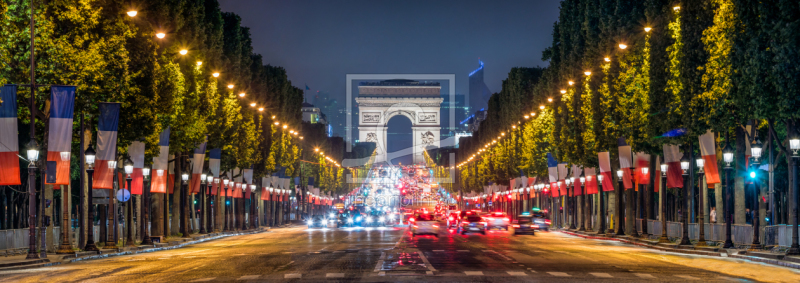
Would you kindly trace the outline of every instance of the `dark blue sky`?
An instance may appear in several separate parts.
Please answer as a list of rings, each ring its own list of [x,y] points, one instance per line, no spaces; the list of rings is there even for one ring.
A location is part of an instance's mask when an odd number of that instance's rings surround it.
[[[349,73],[456,73],[456,91],[467,94],[468,73],[478,67],[478,57],[485,62],[485,81],[492,92],[499,92],[502,81],[512,67],[520,66],[529,67],[547,65],[541,61],[541,53],[551,42],[552,25],[557,20],[559,1],[551,0],[478,1],[462,0],[391,1],[387,0],[355,1],[280,0],[276,1],[252,0],[220,0],[222,11],[238,13],[242,18],[242,24],[251,28],[254,51],[263,55],[265,63],[285,67],[293,85],[303,88],[308,84],[312,93],[317,91],[328,92],[343,101],[345,90],[345,75]]]

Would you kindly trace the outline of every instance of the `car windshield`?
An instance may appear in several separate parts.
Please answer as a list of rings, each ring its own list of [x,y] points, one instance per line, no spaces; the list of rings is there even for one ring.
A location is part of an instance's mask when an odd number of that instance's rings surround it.
[[[479,216],[478,216],[471,215],[466,217],[466,221],[471,222],[478,222],[482,220],[483,219]]]
[[[312,219],[316,221],[321,220],[322,220],[322,217],[318,215],[316,217],[315,215]]]
[[[530,217],[524,217],[522,216],[518,218],[518,223],[521,224],[531,223],[532,222],[532,218]]]
[[[433,215],[429,214],[419,214],[417,220],[420,221],[433,221],[435,220]]]
[[[533,214],[533,217],[540,218],[547,218],[546,214],[541,212],[538,212]]]

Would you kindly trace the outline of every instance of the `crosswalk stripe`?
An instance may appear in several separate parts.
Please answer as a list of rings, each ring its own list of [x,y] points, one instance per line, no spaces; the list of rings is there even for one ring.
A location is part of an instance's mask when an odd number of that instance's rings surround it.
[[[465,275],[470,276],[482,276],[484,275],[482,271],[465,271]]]
[[[469,252],[469,250],[457,250],[457,252]]]
[[[198,279],[190,281],[191,282],[205,282],[210,281],[215,279],[215,277],[210,277],[212,278],[206,278]]]
[[[677,277],[689,280],[699,280],[700,278],[695,277],[688,275],[674,275]]]
[[[444,252],[444,250],[433,250],[433,252]]]
[[[302,276],[303,275],[298,273],[294,273],[292,274],[285,274],[284,277],[286,279],[297,278],[301,278]]]
[[[588,273],[596,277],[605,278],[612,278],[613,276],[609,275],[611,274],[605,273]]]
[[[512,276],[525,276],[528,275],[524,272],[507,271],[508,274]]]
[[[654,277],[654,276],[650,274],[640,273],[635,273],[636,275],[637,276],[641,278],[647,278],[652,279],[657,277]]]
[[[327,273],[326,276],[328,278],[342,278],[344,277],[344,273]]]
[[[243,276],[237,279],[238,280],[251,280],[258,279],[259,277],[259,275],[245,275],[247,276]]]
[[[568,274],[563,272],[547,272],[548,274],[559,277],[570,277],[572,276]]]

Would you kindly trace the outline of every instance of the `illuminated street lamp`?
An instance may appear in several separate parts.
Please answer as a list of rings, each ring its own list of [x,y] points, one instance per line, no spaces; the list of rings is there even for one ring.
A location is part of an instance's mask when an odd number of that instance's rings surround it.
[[[616,210],[617,212],[616,231],[616,235],[620,236],[624,235],[624,220],[623,213],[619,213],[624,211],[623,200],[622,196],[623,188],[623,170],[619,169],[616,173],[618,177],[618,186],[615,193],[617,198],[615,198],[617,206]]]
[[[94,167],[96,153],[91,144],[90,144],[84,153],[85,162],[87,163],[86,171],[88,179],[88,194],[87,199],[92,200],[93,198],[93,190],[92,188],[93,184],[92,179],[93,179]],[[93,229],[87,229],[87,240],[86,244],[83,249],[85,251],[99,251],[94,241],[93,233]],[[94,212],[93,205],[90,200],[88,207],[87,217],[88,221],[88,226],[93,227]]]
[[[157,32],[159,33],[156,33],[156,37],[159,39],[163,39],[165,37],[165,33],[161,32]]]
[[[791,189],[793,192],[794,199],[792,200],[794,208],[798,207],[797,197],[800,192],[797,187],[800,182],[797,178],[798,166],[800,166],[800,155],[798,155],[798,150],[800,150],[800,134],[796,127],[789,135],[789,145],[792,152],[793,165],[791,169],[791,173],[794,180],[793,184],[791,184]],[[792,225],[792,241],[789,249],[786,254],[789,255],[800,255],[800,244],[798,244],[799,239],[798,230],[798,213],[796,208],[792,217],[794,217],[794,225]]]
[[[138,13],[139,12],[135,10],[131,10],[126,13],[129,17],[135,17]]]
[[[36,230],[35,226],[36,220],[36,192],[35,171],[37,168],[35,163],[38,161],[39,153],[38,144],[33,137],[27,145],[26,155],[29,162],[28,170],[29,176],[28,178],[29,182],[28,194],[29,206],[29,250],[26,259],[39,259],[40,257],[36,252]]]
[[[124,204],[127,207],[128,217],[126,217],[127,238],[126,241],[125,246],[132,247],[136,246],[133,236],[133,208],[132,203],[129,198],[129,201],[125,201]],[[130,158],[126,158],[123,163],[123,168],[126,175],[126,187],[129,193],[133,192],[132,191],[131,185],[132,181],[131,173],[133,174],[134,165]]]
[[[188,50],[184,49],[183,49],[179,51],[179,54],[182,55],[186,55],[188,52]]]

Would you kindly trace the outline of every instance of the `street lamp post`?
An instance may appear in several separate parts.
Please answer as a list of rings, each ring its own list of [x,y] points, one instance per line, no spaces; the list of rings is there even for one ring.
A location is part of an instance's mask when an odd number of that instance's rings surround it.
[[[583,221],[581,221],[581,225],[580,230],[583,231],[591,232],[592,230],[590,222],[591,212],[589,208],[590,201],[587,200],[588,193],[586,189],[587,187],[585,183],[587,178],[583,171],[580,176],[581,187],[582,195],[581,202],[581,206],[583,210]],[[591,178],[591,176],[588,177]]]
[[[179,221],[180,225],[180,230],[183,237],[190,237],[190,230],[188,229],[187,220],[188,215],[186,213],[187,203],[188,197],[186,196],[187,192],[187,187],[189,178],[189,174],[184,171],[181,175],[181,193],[180,206],[180,211],[183,212],[181,216]]]
[[[29,198],[28,196],[29,204],[29,250],[26,259],[38,259],[41,257],[36,252],[36,197],[36,190],[35,171],[37,167],[35,163],[38,159],[39,152],[38,145],[32,136],[30,141],[27,145],[27,157],[30,162],[28,168],[28,183],[29,187],[28,190]]]
[[[759,200],[758,202],[760,188],[759,187],[758,181],[755,177],[755,175],[751,175],[751,178],[753,178],[753,183],[755,199],[753,211],[752,215],[753,223],[753,241],[751,245],[750,249],[755,250],[761,249],[761,246],[759,236]],[[760,163],[760,159],[763,147],[763,146],[756,133],[754,141],[751,145],[751,151],[753,158],[752,166],[753,170],[759,167]]]
[[[617,171],[618,181],[618,185],[615,193],[616,195],[615,201],[616,203],[617,224],[616,225],[616,236],[620,236],[624,235],[624,227],[623,220],[624,222],[623,211],[623,202],[622,198],[623,188],[623,182],[622,175],[623,177],[623,172],[621,169]]]
[[[200,208],[200,214],[199,227],[200,225],[199,234],[207,234],[205,221],[206,219],[206,208],[205,210],[206,202],[206,192],[208,183],[206,182],[207,178],[211,174],[202,173],[200,180],[201,181],[200,188],[201,189],[200,196],[201,203]]]
[[[127,233],[126,246],[131,247],[136,247],[135,241],[133,237],[133,224],[134,226],[133,217],[133,207],[131,199],[132,195],[131,193],[129,199],[125,204],[127,208],[126,227]],[[132,179],[131,175],[133,172],[133,162],[128,158],[124,161],[123,168],[126,175],[126,187],[130,193],[132,192],[131,187]],[[122,193],[124,197],[124,189]]]
[[[96,153],[90,143],[84,155],[86,164],[88,165],[86,170],[88,179],[88,205],[87,220],[88,224],[87,239],[86,245],[84,247],[84,251],[93,251],[98,252],[99,250],[96,245],[94,239],[93,227],[94,221],[93,196],[93,192],[92,183]]]
[[[704,237],[704,218],[703,195],[703,191],[707,188],[703,188],[702,183],[702,177],[705,172],[703,171],[704,167],[704,160],[701,156],[696,159],[696,164],[698,168],[698,178],[699,198],[698,205],[697,222],[699,235],[698,240],[696,246],[705,246],[707,245],[706,241]]]
[[[731,148],[729,140],[726,135],[726,145],[723,150],[723,158],[726,164],[724,168],[725,174],[725,202],[723,216],[725,219],[725,240],[722,248],[733,248],[731,226],[733,219],[733,213],[731,197],[732,194],[730,180],[730,172],[734,168],[730,165],[734,160],[734,150]]]
[[[680,161],[681,167],[683,171],[684,181],[689,183],[689,185],[684,185],[684,196],[682,200],[682,214],[683,228],[681,241],[679,245],[691,245],[688,235],[688,211],[689,207],[688,205],[688,201],[690,197],[690,188],[692,187],[692,183],[689,179],[690,171],[691,167],[690,156],[692,153],[692,148],[690,144],[687,151],[684,155]]]
[[[606,231],[606,225],[605,221],[606,215],[606,211],[604,199],[604,194],[602,184],[604,177],[601,173],[596,176],[597,179],[598,187],[599,202],[598,203],[599,207],[598,220],[598,235]]]
[[[568,201],[568,207],[567,209],[569,226],[568,229],[572,230],[576,230],[576,214],[574,210],[574,200],[575,192],[574,185],[574,178],[566,178],[565,181],[566,187],[568,191],[567,199]],[[572,189],[572,193],[569,195],[570,184],[573,184]]]
[[[668,164],[664,163],[660,165],[661,167],[662,176],[661,176],[663,185],[661,189],[663,192],[663,196],[659,197],[659,199],[661,206],[661,212],[662,234],[659,239],[659,243],[669,243],[669,239],[667,233],[667,225],[666,208],[667,184],[667,176]]]
[[[117,248],[117,243],[119,238],[117,234],[118,228],[116,211],[115,202],[115,191],[112,189],[108,191],[109,195],[107,199],[108,202],[105,209],[107,215],[106,219],[103,219],[104,223],[102,225],[107,227],[106,237],[105,241],[104,248],[108,249]],[[112,171],[116,179],[117,173],[116,169],[117,167],[117,160],[111,160],[107,162],[108,166],[108,170]]]
[[[228,203],[228,187],[229,181],[226,177],[223,181],[224,193],[225,191],[223,203],[222,205],[224,214],[224,224],[223,231],[226,232],[230,231],[229,226],[229,222],[228,207],[227,209]]]
[[[142,170],[144,180],[145,184],[143,189],[142,206],[142,218],[140,221],[142,240],[141,245],[153,245],[150,232],[150,225],[148,225],[150,217],[150,171],[151,171],[150,167],[146,165]]]
[[[792,196],[791,213],[790,218],[794,221],[790,221],[792,228],[792,242],[790,247],[786,254],[789,255],[800,255],[800,246],[798,242],[798,195],[800,192],[798,184],[800,183],[798,179],[797,173],[800,160],[800,154],[797,153],[800,149],[800,134],[798,134],[797,126],[793,129],[789,142],[792,153],[792,165],[791,172],[793,179],[791,186],[792,193],[788,195]]]

